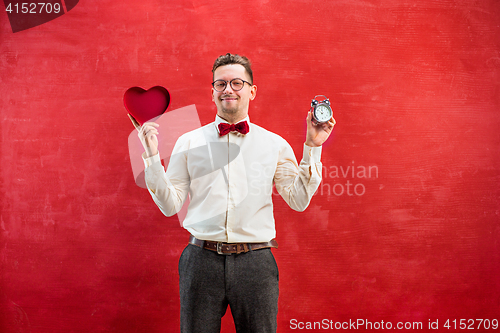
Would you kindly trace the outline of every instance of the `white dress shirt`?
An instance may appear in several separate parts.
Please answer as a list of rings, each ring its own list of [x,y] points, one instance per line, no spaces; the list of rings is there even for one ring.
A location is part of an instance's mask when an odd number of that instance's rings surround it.
[[[198,239],[233,243],[242,242],[266,242],[276,237],[272,197],[274,183],[278,192],[291,208],[297,211],[304,211],[321,182],[321,147],[310,147],[304,144],[303,157],[298,166],[292,147],[281,137],[251,122],[246,118],[250,130],[246,135],[236,132],[231,132],[223,137],[219,135],[218,124],[225,121],[216,115],[216,121],[183,135],[177,140],[165,173],[159,154],[148,158],[143,155],[145,166],[145,178],[148,189],[154,201],[166,216],[171,216],[179,212],[189,194],[189,204],[183,227]]]

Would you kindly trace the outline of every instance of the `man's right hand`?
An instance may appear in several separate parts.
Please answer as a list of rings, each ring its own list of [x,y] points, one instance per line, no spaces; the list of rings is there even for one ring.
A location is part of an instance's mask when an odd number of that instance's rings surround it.
[[[147,157],[151,157],[158,154],[158,141],[157,136],[159,133],[157,129],[159,126],[159,124],[152,122],[143,123],[142,127],[132,115],[128,114],[129,118],[138,132],[139,138],[145,150]]]
[[[159,124],[152,122],[145,122],[138,130],[138,135],[144,148],[146,153],[146,157],[151,157],[158,154],[158,140],[157,136],[159,133],[157,129],[159,126]]]

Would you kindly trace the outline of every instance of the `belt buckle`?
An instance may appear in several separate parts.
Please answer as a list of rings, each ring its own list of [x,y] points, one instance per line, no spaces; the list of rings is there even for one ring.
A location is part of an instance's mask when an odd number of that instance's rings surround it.
[[[217,242],[217,253],[220,255],[230,255],[230,253],[226,253],[222,252],[222,246],[223,242]]]

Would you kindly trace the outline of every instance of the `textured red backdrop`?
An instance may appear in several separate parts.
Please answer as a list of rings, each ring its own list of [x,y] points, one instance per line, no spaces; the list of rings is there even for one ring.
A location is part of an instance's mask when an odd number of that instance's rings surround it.
[[[438,319],[441,331],[447,319],[500,319],[500,2],[496,0],[283,1],[273,0],[211,1],[205,0],[81,1],[69,12],[41,26],[13,33],[3,6],[0,15],[0,159],[1,163],[0,262],[0,332],[177,332],[179,327],[178,258],[187,241],[187,232],[179,227],[176,217],[167,218],[157,209],[147,191],[135,185],[128,155],[127,138],[132,128],[122,103],[123,94],[130,86],[166,86],[172,95],[171,110],[195,103],[202,125],[214,120],[215,109],[210,98],[211,66],[216,56],[229,52],[247,55],[253,62],[258,95],[249,108],[252,121],[287,138],[300,159],[305,133],[304,119],[311,99],[317,94],[327,94],[335,109],[338,125],[323,150],[324,182],[307,211],[300,213],[290,210],[279,196],[274,202],[280,248],[274,251],[280,270],[279,332],[292,332],[294,322],[367,320],[373,322],[422,322],[424,328]],[[234,331],[230,316],[224,317],[224,332]]]

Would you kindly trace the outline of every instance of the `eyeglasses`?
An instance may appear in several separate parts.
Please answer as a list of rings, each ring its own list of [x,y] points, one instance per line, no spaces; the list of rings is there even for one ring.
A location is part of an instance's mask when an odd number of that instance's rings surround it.
[[[252,84],[248,82],[238,78],[236,78],[229,81],[232,90],[237,91],[241,90],[244,86],[244,82],[252,86]],[[212,83],[212,85],[217,92],[221,92],[225,90],[227,86],[228,81],[224,80],[217,80]]]

